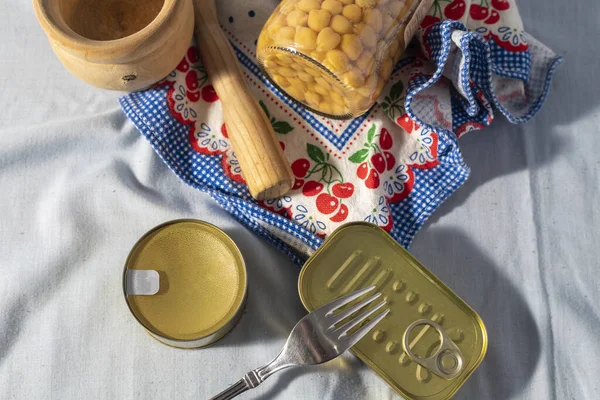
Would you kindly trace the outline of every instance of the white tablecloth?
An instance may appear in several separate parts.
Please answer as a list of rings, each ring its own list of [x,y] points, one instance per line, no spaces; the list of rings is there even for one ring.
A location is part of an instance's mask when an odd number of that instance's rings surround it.
[[[119,94],[92,88],[72,77],[57,61],[36,21],[29,1],[0,1],[0,279],[0,399],[205,399],[276,355],[296,321],[304,314],[297,293],[297,268],[278,252],[245,229],[208,197],[184,185],[162,163],[123,114],[116,101]],[[600,7],[597,1],[521,0],[520,9],[529,32],[567,59],[558,70],[548,102],[537,117],[525,126],[513,126],[499,118],[490,129],[470,134],[462,141],[463,153],[474,170],[469,182],[441,207],[416,238],[411,251],[481,314],[488,328],[490,345],[485,361],[455,397],[461,399],[599,399],[600,349],[597,338],[600,331],[600,229],[600,158],[596,146],[600,131],[600,92],[597,78]],[[122,297],[121,276],[124,260],[137,238],[150,228],[167,220],[186,217],[202,219],[222,227],[240,246],[247,263],[250,284],[247,311],[234,331],[211,348],[194,351],[175,350],[153,341],[131,317]],[[284,372],[243,397],[249,399],[398,399],[389,387],[351,355],[322,367]]]

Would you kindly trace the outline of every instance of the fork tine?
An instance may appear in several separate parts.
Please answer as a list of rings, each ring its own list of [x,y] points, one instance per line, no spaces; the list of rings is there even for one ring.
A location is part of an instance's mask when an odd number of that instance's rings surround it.
[[[363,313],[359,316],[354,318],[337,329],[335,331],[336,333],[341,332],[340,338],[346,337],[348,331],[356,326],[387,304],[387,301],[383,301],[371,309]]]
[[[387,309],[379,315],[364,326],[359,329],[353,334],[347,338],[350,347],[354,346],[360,340],[372,329],[387,315],[388,315],[391,310]]]
[[[338,298],[339,299],[333,301],[327,305],[323,307],[326,312],[326,316],[330,316],[335,310],[345,305],[367,293],[375,289],[375,286],[371,286],[364,289],[359,290],[342,297]]]
[[[335,314],[330,317],[332,319],[331,323],[332,323],[331,329],[336,324],[342,321],[359,310],[371,303],[378,298],[381,297],[381,293],[376,293],[376,294],[365,300],[361,302],[342,312]]]

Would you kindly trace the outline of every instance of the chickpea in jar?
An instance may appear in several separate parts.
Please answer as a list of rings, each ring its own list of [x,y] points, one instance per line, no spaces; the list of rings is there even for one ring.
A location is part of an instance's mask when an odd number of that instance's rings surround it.
[[[331,117],[348,118],[362,114],[372,106],[392,73],[393,67],[404,50],[406,26],[418,5],[433,0],[283,0],[265,24],[257,44],[257,55],[260,65],[272,82],[289,95],[313,110]]]

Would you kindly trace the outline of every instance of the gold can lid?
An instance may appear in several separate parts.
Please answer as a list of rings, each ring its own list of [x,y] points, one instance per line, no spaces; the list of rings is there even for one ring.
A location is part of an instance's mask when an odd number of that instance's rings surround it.
[[[233,241],[220,229],[208,223],[196,220],[176,220],[158,226],[147,233],[136,243],[127,259],[123,276],[123,286],[127,303],[133,315],[147,330],[151,335],[164,343],[177,347],[190,348],[206,346],[224,336],[235,324],[241,315],[246,296],[247,280],[245,265],[241,253]]]
[[[350,292],[374,285],[387,302],[391,311],[374,329],[351,349],[355,354],[406,399],[440,400],[450,398],[463,384],[482,361],[487,349],[487,333],[482,320],[469,306],[412,256],[381,228],[371,224],[359,222],[347,224],[337,229],[305,264],[299,277],[299,293],[304,306],[310,311]]]

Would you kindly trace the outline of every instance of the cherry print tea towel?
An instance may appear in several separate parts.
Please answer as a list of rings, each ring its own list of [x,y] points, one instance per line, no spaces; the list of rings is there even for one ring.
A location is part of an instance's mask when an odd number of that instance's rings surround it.
[[[122,108],[168,166],[186,183],[209,194],[224,208],[299,264],[320,246],[324,238],[342,224],[353,221],[365,221],[381,226],[406,248],[430,214],[467,180],[470,170],[461,157],[458,139],[467,132],[484,128],[491,123],[498,112],[514,123],[526,122],[539,110],[547,94],[552,73],[561,60],[552,51],[525,32],[514,0],[436,0],[421,26],[413,43],[395,68],[392,77],[375,106],[364,115],[349,121],[330,120],[310,112],[292,102],[269,83],[258,67],[255,57],[255,44],[262,26],[278,2],[224,0],[219,3],[219,18],[240,62],[246,79],[268,117],[292,166],[296,180],[292,192],[278,199],[258,203],[250,197],[234,151],[228,138],[219,100],[203,67],[199,51],[192,42],[185,57],[171,74],[149,90],[130,94],[120,99]]]

